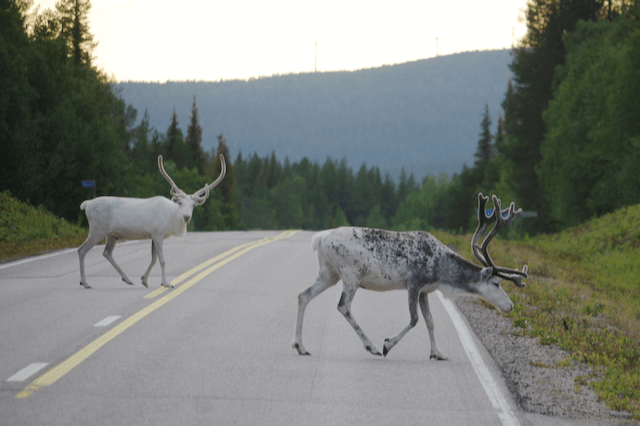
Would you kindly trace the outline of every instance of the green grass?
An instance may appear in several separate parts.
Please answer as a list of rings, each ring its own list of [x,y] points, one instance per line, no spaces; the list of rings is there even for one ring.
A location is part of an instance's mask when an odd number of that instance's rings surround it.
[[[626,208],[557,234],[541,236],[516,242],[495,239],[490,246],[490,252],[498,265],[515,268],[529,263],[530,277],[525,288],[520,289],[505,280],[504,285],[515,305],[515,310],[507,316],[512,318],[519,334],[537,337],[541,344],[556,344],[572,353],[573,360],[587,363],[595,369],[594,377],[580,377],[580,383],[588,383],[612,410],[630,410],[634,419],[640,419],[640,205]],[[455,247],[468,259],[473,259],[470,249],[471,236],[453,236],[443,233],[435,233],[444,243]]]
[[[0,262],[38,254],[57,249],[81,246],[88,234],[88,230],[58,218],[41,208],[36,208],[21,202],[10,196],[8,191],[0,192]]]

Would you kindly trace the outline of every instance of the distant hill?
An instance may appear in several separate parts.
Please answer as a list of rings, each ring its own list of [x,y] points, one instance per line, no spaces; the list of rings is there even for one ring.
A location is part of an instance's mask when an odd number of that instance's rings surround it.
[[[188,125],[193,96],[196,95],[203,132],[203,146],[207,152],[217,146],[217,135],[224,133],[234,159],[240,150],[245,157],[255,151],[262,157],[275,150],[278,159],[296,161],[306,157],[323,163],[327,156],[340,160],[345,156],[350,167],[356,170],[364,163],[369,167],[374,165],[396,178],[403,167],[419,179],[430,173],[451,175],[461,171],[463,164],[472,165],[485,104],[489,104],[493,132],[511,73],[508,68],[511,58],[508,50],[498,50],[455,54],[389,66],[352,71],[294,74],[259,78],[246,81],[141,83],[137,82],[118,83],[124,100],[138,109],[140,118],[148,109],[152,127],[166,133],[174,106],[184,134]]]

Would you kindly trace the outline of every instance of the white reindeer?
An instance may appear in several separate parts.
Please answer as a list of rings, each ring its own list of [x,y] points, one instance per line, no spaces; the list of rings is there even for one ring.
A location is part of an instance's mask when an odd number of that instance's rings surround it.
[[[350,312],[351,303],[358,288],[380,291],[403,289],[408,291],[410,322],[399,334],[385,340],[383,351],[384,357],[418,321],[417,305],[419,304],[428,329],[431,346],[430,358],[441,360],[448,359],[437,350],[434,334],[434,324],[428,302],[428,294],[438,289],[449,298],[462,294],[477,296],[491,303],[504,313],[512,312],[514,305],[498,281],[498,277],[511,281],[523,288],[522,279],[527,277],[528,266],[524,265],[523,272],[495,266],[486,248],[497,232],[522,213],[522,209],[515,211],[515,204],[511,203],[509,209],[501,210],[500,200],[493,196],[494,212],[487,218],[485,208],[488,198],[479,193],[478,197],[479,211],[479,223],[471,242],[473,253],[485,267],[476,266],[464,259],[427,232],[418,231],[401,233],[367,228],[345,227],[319,232],[312,238],[312,249],[318,251],[319,272],[315,282],[298,296],[298,310],[296,330],[292,345],[300,355],[309,355],[302,343],[302,327],[305,308],[314,297],[341,280],[343,284],[343,292],[337,307],[361,339],[366,350],[375,355],[381,355],[360,327]],[[477,243],[480,236],[494,219],[496,224],[479,247]]]
[[[106,196],[84,201],[79,208],[86,211],[90,229],[89,238],[78,248],[81,276],[80,285],[91,289],[85,278],[84,259],[87,252],[99,242],[106,238],[106,245],[103,254],[120,274],[124,282],[134,285],[113,258],[112,253],[117,240],[129,240],[152,239],[152,261],[142,278],[142,284],[148,288],[147,280],[150,272],[159,256],[162,273],[161,286],[173,287],[167,280],[165,274],[165,261],[163,253],[163,240],[174,235],[180,237],[186,234],[188,224],[192,217],[194,206],[203,204],[209,196],[210,190],[218,185],[226,175],[226,164],[223,155],[220,155],[221,172],[218,178],[211,184],[205,184],[204,188],[190,195],[179,189],[164,168],[161,154],[158,158],[158,166],[163,176],[171,185],[171,200],[161,196],[144,199]]]

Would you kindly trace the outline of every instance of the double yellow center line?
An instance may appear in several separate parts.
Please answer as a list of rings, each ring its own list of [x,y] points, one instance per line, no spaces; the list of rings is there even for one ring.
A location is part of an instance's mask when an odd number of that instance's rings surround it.
[[[253,249],[294,235],[297,231],[293,230],[284,232],[275,236],[247,243],[233,248],[207,261],[188,271],[171,281],[171,284],[175,286],[197,273],[196,275],[163,297],[129,317],[64,361],[49,370],[34,380],[21,392],[17,394],[15,398],[26,398],[42,387],[51,385],[103,346],[143,318],[178,296],[216,270]],[[161,288],[144,297],[153,298],[164,292],[167,288]]]

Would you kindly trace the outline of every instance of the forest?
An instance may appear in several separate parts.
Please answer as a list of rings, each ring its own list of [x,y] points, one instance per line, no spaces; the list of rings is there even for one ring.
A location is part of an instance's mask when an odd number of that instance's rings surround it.
[[[523,233],[535,234],[561,230],[628,205],[640,203],[640,6],[637,1],[573,0],[530,0],[526,11],[527,35],[513,47],[510,68],[514,78],[505,82],[506,92],[495,127],[486,104],[478,128],[478,138],[473,162],[452,176],[418,176],[403,171],[397,180],[375,166],[350,169],[347,158],[328,158],[322,163],[304,158],[291,161],[274,150],[269,154],[241,153],[231,159],[225,134],[217,135],[217,147],[206,153],[202,146],[203,129],[195,93],[186,134],[182,131],[175,110],[168,129],[152,128],[148,112],[141,114],[123,99],[116,84],[92,64],[94,43],[88,20],[90,0],[60,0],[54,10],[35,11],[30,0],[0,0],[0,191],[9,191],[13,196],[75,223],[85,223],[78,205],[94,194],[79,184],[84,179],[95,179],[97,195],[144,197],[169,194],[169,188],[157,169],[157,155],[163,154],[167,171],[184,191],[191,192],[212,181],[219,171],[218,154],[226,155],[227,176],[203,207],[196,208],[190,230],[269,229],[291,228],[320,229],[348,224],[400,230],[435,229],[466,233],[474,227],[477,192],[495,193],[506,203],[513,201],[539,216],[521,221]]]

